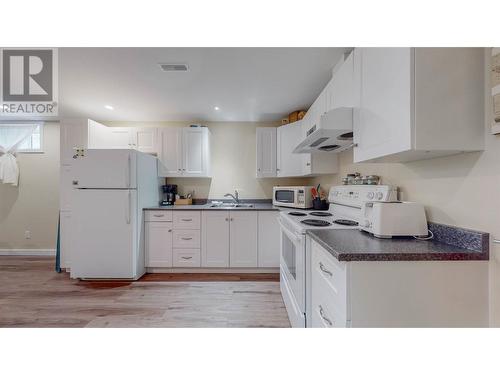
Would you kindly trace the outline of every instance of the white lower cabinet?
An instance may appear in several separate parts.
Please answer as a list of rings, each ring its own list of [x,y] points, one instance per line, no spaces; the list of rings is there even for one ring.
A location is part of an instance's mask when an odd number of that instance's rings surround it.
[[[346,266],[337,261],[317,244],[314,240],[312,243],[311,266],[311,326],[314,328],[324,327],[328,328],[341,327],[346,327],[347,311],[347,273]]]
[[[279,215],[279,211],[258,211],[258,267],[280,267],[280,229],[278,219]]]
[[[145,222],[145,231],[146,267],[172,267],[172,237],[173,227],[172,222],[159,221],[157,222]]]
[[[200,248],[200,230],[191,230],[175,229],[173,237],[173,248]]]
[[[306,326],[331,328],[342,327],[404,327],[488,327],[488,261],[360,261],[340,262],[316,241],[308,239],[307,252],[310,256],[306,289]]]
[[[229,211],[202,211],[202,247],[201,245],[202,252],[201,263],[202,267],[229,267]]]
[[[279,268],[280,258],[280,233],[278,221],[279,211],[255,211],[205,210],[201,211],[185,210],[151,210],[145,212],[145,231],[146,267],[183,268]]]
[[[230,267],[257,267],[258,263],[257,240],[257,212],[253,211],[234,211],[230,213]]]
[[[200,267],[201,263],[201,258],[200,249],[173,249],[173,267],[180,267],[187,268],[196,267]]]

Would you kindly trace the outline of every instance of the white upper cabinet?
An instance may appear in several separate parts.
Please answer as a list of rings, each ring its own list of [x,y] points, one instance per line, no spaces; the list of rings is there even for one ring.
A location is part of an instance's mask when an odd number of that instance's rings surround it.
[[[353,107],[355,103],[354,92],[354,53],[351,53],[343,62],[334,74],[332,79],[327,86],[325,90],[326,92],[326,111],[332,110],[332,109],[345,107],[349,108]]]
[[[354,115],[354,161],[379,161],[404,162],[454,154],[464,151],[475,151],[484,149],[483,60],[483,52],[481,48],[356,48],[353,56],[356,108]]]
[[[210,165],[210,147],[209,142],[210,134],[207,128],[183,128],[183,176],[204,177],[210,175],[209,169]]]
[[[256,175],[257,178],[272,177],[277,177],[277,170],[276,172],[277,165],[277,129],[272,127],[256,128],[256,164],[257,168]]]
[[[101,149],[134,149],[141,152],[153,154],[158,154],[158,129],[145,127],[146,128],[130,127],[108,127],[90,120],[88,120],[88,148]]]
[[[325,152],[320,154],[304,154],[292,153],[302,136],[302,132],[303,128],[302,123],[303,120],[277,128],[277,177],[289,177],[312,176],[322,174],[330,174],[338,172],[338,163],[337,154]]]
[[[303,140],[307,137],[308,133],[318,128],[321,117],[327,112],[327,96],[328,90],[330,83],[326,85],[326,86],[320,94],[316,99],[307,112],[303,120],[300,121],[301,125],[301,132],[300,136],[297,140],[297,143],[294,147]]]
[[[210,177],[210,133],[208,128],[203,127],[193,128],[189,127],[187,128],[164,128],[160,129],[160,158],[163,165],[159,167],[159,176],[164,177]]]
[[[159,165],[159,176],[177,177],[182,175],[182,162],[183,158],[182,151],[182,128],[163,128],[159,130],[160,146],[160,159],[163,165]]]
[[[301,121],[298,121],[291,124],[280,126],[277,130],[277,177],[285,177],[302,176],[304,173],[304,169],[307,162],[306,161],[308,154],[294,154],[293,151],[297,144],[302,134]]]
[[[143,127],[145,128],[132,128],[131,133],[131,139],[132,147],[137,150],[141,152],[152,154],[157,154],[159,149],[158,144],[158,128]]]
[[[123,127],[107,127],[107,133],[103,141],[103,144],[99,145],[102,147],[95,147],[98,148],[121,149],[134,148],[134,143],[132,138],[133,128]]]

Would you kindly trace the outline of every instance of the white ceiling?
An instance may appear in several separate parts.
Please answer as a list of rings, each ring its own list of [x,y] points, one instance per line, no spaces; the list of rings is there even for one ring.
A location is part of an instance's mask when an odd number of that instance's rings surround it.
[[[101,121],[269,121],[278,120],[293,110],[309,107],[330,78],[332,68],[344,52],[345,48],[60,48],[59,53],[60,117],[86,116]],[[157,63],[188,63],[189,72],[162,72]],[[113,106],[114,110],[105,109],[105,105]],[[214,110],[215,106],[221,107],[219,111]]]

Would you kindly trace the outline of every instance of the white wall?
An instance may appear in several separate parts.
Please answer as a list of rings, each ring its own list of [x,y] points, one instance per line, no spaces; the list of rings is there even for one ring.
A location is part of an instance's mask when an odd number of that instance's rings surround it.
[[[231,193],[236,189],[240,192],[240,198],[251,198],[272,199],[272,186],[281,185],[301,185],[307,183],[311,179],[303,178],[257,179],[255,175],[256,171],[256,127],[267,126],[277,126],[277,123],[234,122],[209,122],[204,124],[211,130],[212,162],[212,178],[167,178],[168,182],[179,186],[180,195],[195,190],[195,198],[208,198],[212,199],[223,198],[224,194]],[[188,126],[190,123],[175,123],[169,122],[151,123],[129,122],[107,122],[108,126],[150,126],[159,127]]]
[[[416,201],[425,204],[428,217],[431,221],[489,232],[493,238],[500,238],[500,135],[491,135],[490,128],[492,119],[491,94],[489,82],[489,58],[490,49],[486,50],[485,88],[485,151],[402,164],[388,163],[370,163],[352,164],[352,151],[340,153],[340,171],[339,175],[316,178],[315,182],[327,186],[341,183],[341,177],[348,173],[357,171],[363,174],[376,174],[382,176],[384,184],[393,184],[401,187],[402,199]],[[496,326],[500,326],[500,244],[490,246],[490,277],[491,323]]]
[[[59,124],[47,122],[44,127],[44,152],[40,154],[20,153],[17,158],[20,171],[20,181],[18,187],[0,184],[0,249],[55,249],[56,236],[59,207]],[[31,231],[31,239],[25,239],[25,230]]]

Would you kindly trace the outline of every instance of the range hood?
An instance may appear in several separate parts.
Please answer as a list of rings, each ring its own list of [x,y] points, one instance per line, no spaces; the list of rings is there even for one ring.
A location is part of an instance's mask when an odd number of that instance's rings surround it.
[[[294,149],[293,153],[308,153],[331,152],[340,152],[353,146],[353,108],[347,107],[340,107],[331,110],[321,116],[320,121],[316,124],[311,126],[306,132],[306,139],[302,142]]]

